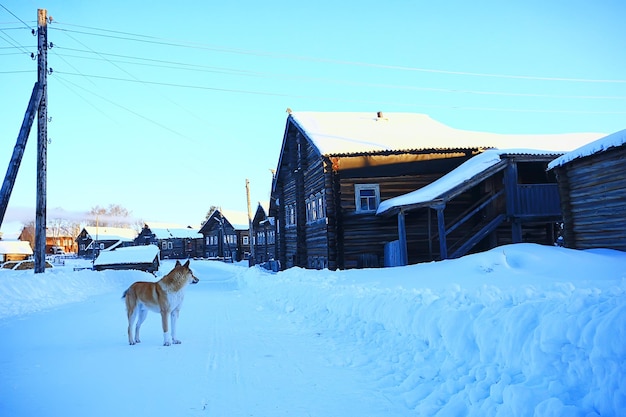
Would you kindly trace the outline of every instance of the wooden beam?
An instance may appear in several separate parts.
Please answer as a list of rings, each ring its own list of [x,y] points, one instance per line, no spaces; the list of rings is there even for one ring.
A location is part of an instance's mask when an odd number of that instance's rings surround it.
[[[407,246],[406,229],[405,214],[403,210],[400,210],[398,214],[398,227],[399,241],[401,260],[401,265],[408,265],[408,255]]]
[[[10,161],[2,187],[0,191],[0,225],[2,224],[8,205],[10,197],[17,175],[25,149],[27,142],[37,109],[41,100],[43,90],[37,81],[33,88],[27,109],[17,138],[12,157]]]

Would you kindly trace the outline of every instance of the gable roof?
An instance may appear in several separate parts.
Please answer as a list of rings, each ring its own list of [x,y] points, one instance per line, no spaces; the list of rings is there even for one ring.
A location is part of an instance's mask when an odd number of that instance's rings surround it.
[[[202,235],[196,230],[188,228],[150,228],[150,231],[154,234],[156,238],[161,240],[174,238],[183,239],[185,238],[196,239],[202,238]]]
[[[431,118],[425,114],[411,113],[386,113],[379,116],[373,112],[293,112],[288,117],[287,124],[294,123],[310,140],[319,153],[324,156],[433,149],[509,148],[528,148],[553,151],[568,151],[601,137],[602,133],[576,133],[535,135],[525,134],[503,134],[463,130],[450,127]]]
[[[626,129],[624,129],[587,144],[565,154],[551,162],[548,166],[549,170],[566,164],[576,159],[582,158],[607,151],[612,148],[623,146],[626,144]]]
[[[90,235],[92,239],[105,240],[132,241],[137,236],[137,232],[135,230],[127,228],[111,227],[102,227],[88,226],[83,229]]]
[[[542,156],[551,155],[555,157],[560,153],[547,153],[546,151],[525,149],[506,149],[502,150],[490,149],[471,158],[439,179],[417,190],[381,202],[377,210],[377,214],[393,214],[401,208],[418,208],[453,192],[455,195],[477,184],[473,179],[481,180],[505,167],[502,157],[506,155],[531,155]]]
[[[0,240],[0,254],[28,255],[33,255],[33,252],[29,242],[27,241],[22,241],[16,240],[12,241]]]

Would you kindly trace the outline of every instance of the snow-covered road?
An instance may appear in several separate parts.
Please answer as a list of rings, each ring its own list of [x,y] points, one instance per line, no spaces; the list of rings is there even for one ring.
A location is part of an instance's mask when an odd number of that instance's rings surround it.
[[[142,343],[133,347],[127,344],[124,306],[118,292],[95,296],[84,301],[0,322],[4,344],[0,365],[3,375],[0,379],[1,395],[0,416],[141,416],[145,415],[270,416],[289,416],[402,415],[377,389],[367,375],[354,368],[335,366],[335,359],[350,355],[350,346],[337,345],[318,332],[298,327],[289,316],[265,309],[250,296],[238,290],[235,278],[225,271],[211,271],[211,274],[195,273],[202,279],[199,284],[188,287],[180,317],[178,334],[183,344],[163,348],[159,316],[151,312],[142,329]]]

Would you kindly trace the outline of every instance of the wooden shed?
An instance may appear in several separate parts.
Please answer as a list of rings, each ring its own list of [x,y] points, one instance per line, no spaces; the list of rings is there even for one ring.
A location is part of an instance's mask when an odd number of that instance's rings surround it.
[[[25,260],[32,256],[33,252],[29,242],[25,241],[17,240],[0,240],[0,263],[4,262],[13,261],[18,261]]]
[[[159,260],[159,248],[154,245],[144,245],[138,246],[123,247],[112,250],[104,250],[99,252],[98,256],[94,261],[94,270],[100,271],[108,269],[121,270],[139,270],[152,273],[157,272],[160,265]]]
[[[288,115],[277,168],[272,187],[272,208],[268,214],[276,219],[276,255],[283,269],[293,267],[341,269],[384,266],[384,244],[398,238],[397,219],[376,215],[379,204],[385,200],[405,194],[431,183],[486,149],[496,147],[500,148],[569,149],[598,137],[593,134],[533,135],[507,135],[455,129],[438,122],[423,114],[403,113],[345,113],[295,112]]]
[[[622,130],[597,140],[566,154],[550,163],[549,167],[556,175],[559,185],[563,215],[563,240],[566,247],[579,249],[608,248],[626,251],[626,130]]]

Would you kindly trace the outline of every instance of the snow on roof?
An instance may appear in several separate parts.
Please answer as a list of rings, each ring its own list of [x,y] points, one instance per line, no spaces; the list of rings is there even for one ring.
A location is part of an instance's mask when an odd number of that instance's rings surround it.
[[[482,172],[499,163],[502,155],[546,155],[546,151],[541,150],[523,149],[490,149],[471,158],[447,174],[435,181],[415,191],[386,200],[381,202],[377,210],[377,215],[393,209],[399,207],[418,204],[434,200],[440,197],[448,191],[458,186],[471,179]]]
[[[102,265],[125,264],[152,263],[159,253],[159,248],[154,245],[145,245],[143,246],[135,246],[120,248],[109,251],[102,251],[94,262],[94,266]]]
[[[585,157],[606,151],[611,148],[623,146],[626,142],[626,129],[625,129],[604,137],[580,147],[554,160],[548,165],[548,169],[552,169],[568,163],[576,159]]]
[[[130,241],[134,240],[138,233],[134,230],[129,228],[107,227],[101,227],[89,226],[84,228],[92,239],[105,240],[111,240]]]
[[[385,113],[379,118],[375,112],[294,112],[289,116],[307,135],[322,155],[330,155],[425,149],[476,148],[528,148],[553,151],[568,151],[601,137],[602,133],[576,133],[535,135],[525,134],[502,134],[463,130],[453,128],[434,120],[427,115],[414,113]]]
[[[25,241],[14,240],[10,241],[0,240],[0,254],[10,254],[29,255],[33,255],[33,252],[29,242]]]
[[[203,237],[197,230],[186,228],[150,228],[150,229],[157,239],[185,238],[197,239]]]
[[[244,212],[236,211],[224,210],[220,210],[221,213],[236,230],[249,230],[249,223],[248,214]]]

